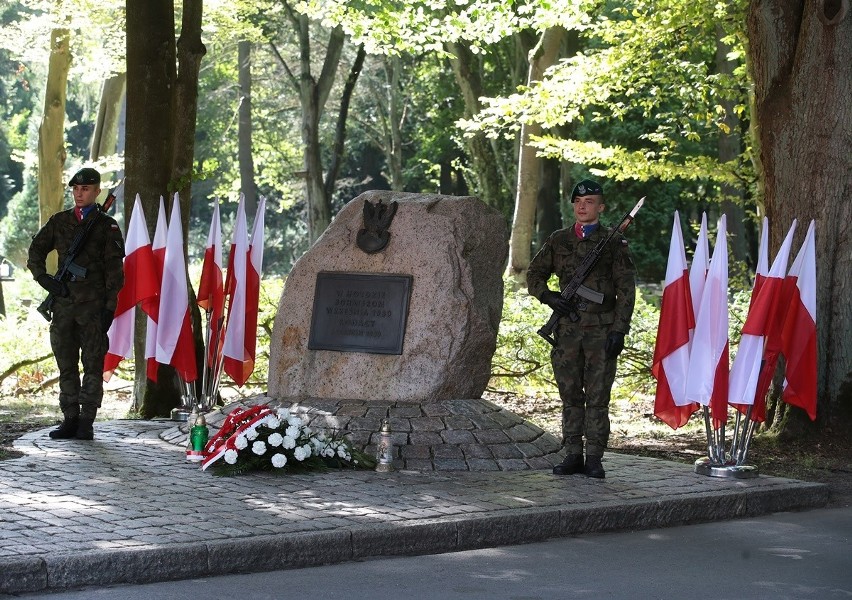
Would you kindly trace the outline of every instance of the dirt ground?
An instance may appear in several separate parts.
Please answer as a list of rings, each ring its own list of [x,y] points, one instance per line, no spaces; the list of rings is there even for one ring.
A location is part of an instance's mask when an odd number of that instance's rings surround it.
[[[831,487],[830,507],[852,506],[852,440],[845,434],[835,433],[816,439],[803,439],[781,444],[767,434],[758,434],[752,442],[748,463],[757,467],[762,475],[781,476],[805,481],[825,483]],[[706,435],[697,415],[683,429],[673,431],[653,417],[652,400],[613,401],[610,447],[613,451],[692,464],[706,453]],[[62,421],[52,393],[47,393],[38,398],[28,397],[27,401],[0,395],[0,461],[21,455],[12,448],[12,442],[25,433],[50,426]],[[560,418],[561,404],[558,399],[487,393],[486,398],[520,415],[558,437],[560,433]],[[128,386],[115,385],[107,390],[98,418],[105,420],[130,417],[131,399]]]

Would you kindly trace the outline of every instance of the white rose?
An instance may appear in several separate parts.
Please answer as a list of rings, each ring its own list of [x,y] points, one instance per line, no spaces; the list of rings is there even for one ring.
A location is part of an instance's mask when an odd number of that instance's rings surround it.
[[[300,432],[299,427],[294,425],[291,425],[286,429],[285,434],[286,436],[294,438],[294,439],[298,437]]]
[[[289,409],[285,408],[279,408],[277,411],[277,417],[281,420],[285,420],[289,419],[290,415]]]
[[[226,463],[232,465],[236,463],[238,455],[237,451],[232,449],[228,449],[224,455],[224,459]]]
[[[236,437],[235,442],[235,446],[237,450],[241,450],[246,448],[248,444],[247,438],[241,434]]]
[[[283,449],[290,449],[295,448],[296,444],[295,438],[292,437],[288,435],[283,437],[282,444]]]
[[[280,420],[276,416],[271,415],[266,418],[266,425],[268,428],[273,430],[278,428],[281,424]]]
[[[269,445],[273,447],[277,447],[281,445],[283,441],[283,436],[277,432],[271,434],[268,439]]]
[[[247,430],[245,434],[247,439],[251,441],[251,440],[255,440],[258,436],[258,434],[256,428],[252,427]]]
[[[281,468],[286,465],[287,459],[285,455],[280,453],[276,453],[276,454],[272,456],[271,463],[276,468]]]
[[[265,443],[262,441],[255,441],[252,446],[252,452],[259,456],[263,455],[266,451],[267,448]]]
[[[345,447],[341,446],[340,445],[337,449],[337,455],[341,458],[345,458],[347,453]]]
[[[296,416],[290,416],[287,420],[289,425],[298,427],[302,425],[302,419]]]

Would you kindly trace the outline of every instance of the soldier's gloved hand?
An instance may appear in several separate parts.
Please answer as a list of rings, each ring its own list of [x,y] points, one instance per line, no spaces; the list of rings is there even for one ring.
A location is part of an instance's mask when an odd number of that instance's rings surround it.
[[[625,334],[620,332],[612,331],[607,336],[604,347],[605,357],[610,360],[617,358],[624,348]]]
[[[548,305],[554,312],[561,316],[566,316],[572,311],[571,303],[559,293],[551,290],[549,290],[542,295],[541,300],[544,304]]]
[[[35,279],[46,291],[59,297],[66,297],[70,294],[66,284],[56,279],[52,276],[48,274],[42,274]]]
[[[101,327],[103,333],[107,333],[113,321],[114,315],[113,311],[107,309],[103,309],[101,316]]]

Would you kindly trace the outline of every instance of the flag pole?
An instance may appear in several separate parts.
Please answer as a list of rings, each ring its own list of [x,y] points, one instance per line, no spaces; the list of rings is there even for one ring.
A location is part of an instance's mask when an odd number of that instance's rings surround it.
[[[736,415],[734,430],[732,434],[731,450],[730,454],[731,460],[736,461],[740,439],[740,429],[742,421],[742,413],[738,410],[735,409]],[[751,405],[750,405],[747,413],[750,414],[751,410]]]

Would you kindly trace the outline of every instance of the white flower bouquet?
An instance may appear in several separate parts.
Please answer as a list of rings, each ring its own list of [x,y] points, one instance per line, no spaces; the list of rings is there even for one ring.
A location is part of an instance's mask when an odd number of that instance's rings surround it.
[[[216,473],[222,475],[232,475],[255,470],[271,470],[281,472],[299,472],[337,468],[358,468],[371,469],[375,467],[375,459],[355,449],[340,435],[328,435],[313,430],[305,425],[301,418],[284,408],[274,409],[261,405],[245,409],[238,409],[229,414],[216,434],[207,443],[201,465],[202,471],[212,466]]]

